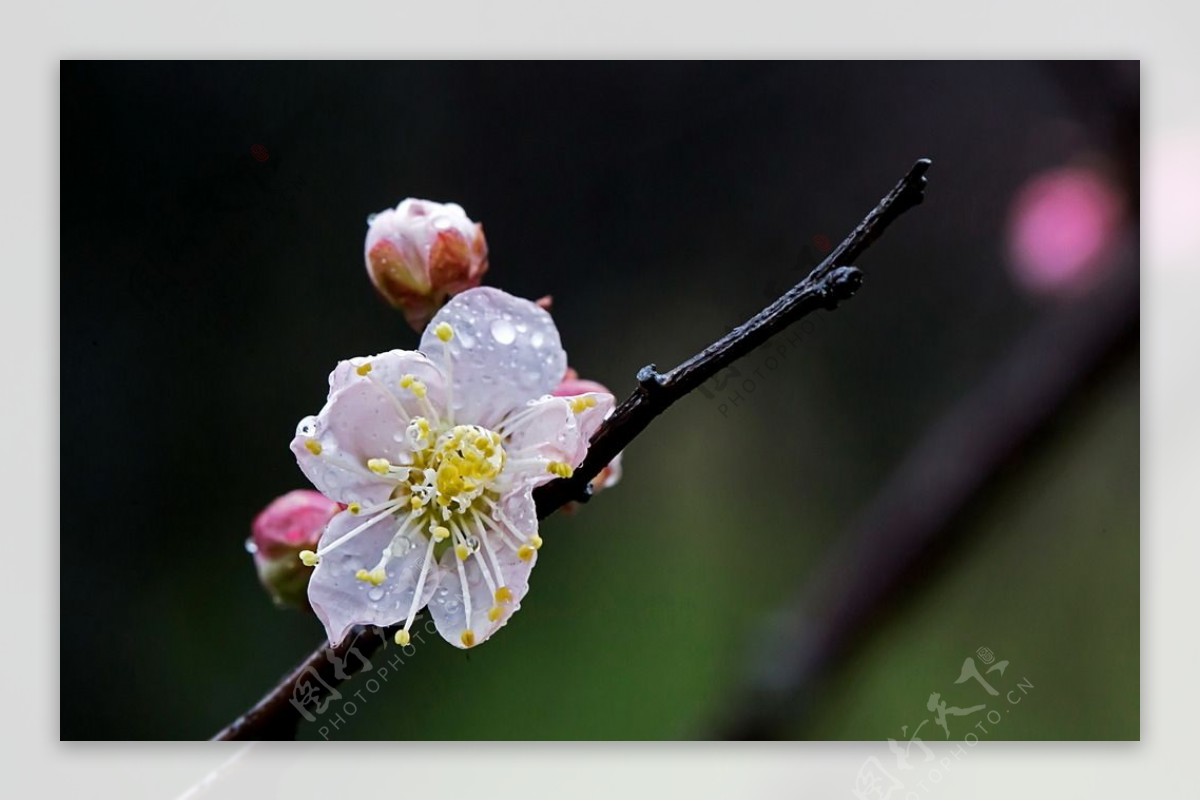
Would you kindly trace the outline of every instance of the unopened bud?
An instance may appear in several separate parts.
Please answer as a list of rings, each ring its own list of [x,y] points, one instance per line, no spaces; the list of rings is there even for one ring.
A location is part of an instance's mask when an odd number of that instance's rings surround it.
[[[470,220],[459,205],[407,198],[396,207],[371,216],[365,244],[366,265],[371,280],[383,297],[394,306],[402,310],[408,323],[419,333],[449,297],[478,285],[488,267],[487,246],[482,226]]]
[[[306,589],[313,568],[304,565],[300,557],[301,551],[316,551],[318,541],[330,519],[340,510],[339,505],[317,492],[309,490],[295,490],[277,498],[259,513],[252,524],[252,535],[246,544],[253,557],[260,581],[278,605],[307,606]]]

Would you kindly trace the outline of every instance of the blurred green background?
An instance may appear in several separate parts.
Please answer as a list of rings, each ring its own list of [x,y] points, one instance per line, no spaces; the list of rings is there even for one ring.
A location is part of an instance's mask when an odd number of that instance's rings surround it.
[[[532,298],[549,293],[572,366],[624,396],[642,364],[675,365],[805,274],[921,155],[935,159],[926,203],[903,218],[862,260],[866,285],[836,313],[820,313],[776,369],[765,370],[766,348],[738,365],[766,375],[734,405],[727,390],[687,397],[626,449],[624,481],[572,516],[557,514],[543,524],[546,544],[521,611],[500,635],[468,654],[431,639],[373,692],[364,674],[342,686],[356,713],[301,726],[302,739],[668,739],[706,737],[731,710],[771,613],[814,578],[824,556],[914,443],[1037,321],[1087,297],[1030,288],[1015,273],[1010,239],[1015,200],[1031,179],[1068,165],[1119,175],[1122,144],[1104,119],[1137,91],[1137,64],[941,63],[63,63],[62,68],[62,288],[61,735],[63,739],[192,739],[208,737],[260,697],[321,640],[316,618],[271,607],[243,547],[252,517],[275,496],[306,484],[287,448],[296,422],[323,404],[328,372],[338,359],[416,344],[417,336],[372,291],[361,262],[366,216],[410,196],[457,202],[486,227],[492,260],[486,282]],[[983,646],[1010,661],[1003,688],[1024,676],[1035,688],[987,739],[1136,739],[1139,735],[1139,368],[1131,352],[956,525],[954,550],[923,568],[788,722],[782,736],[815,739],[896,739],[926,718],[930,691],[961,705],[977,702],[954,683],[964,659]],[[1127,198],[1128,229],[1136,233],[1136,198]]]

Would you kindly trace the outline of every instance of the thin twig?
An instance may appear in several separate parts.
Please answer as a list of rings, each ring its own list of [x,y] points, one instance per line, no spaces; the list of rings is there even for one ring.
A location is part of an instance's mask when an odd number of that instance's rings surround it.
[[[833,309],[842,300],[850,298],[861,284],[861,274],[852,264],[883,232],[887,226],[904,212],[922,202],[930,160],[922,158],[858,225],[809,275],[745,323],[665,374],[658,372],[652,363],[638,372],[638,389],[626,399],[593,437],[586,458],[571,477],[552,481],[534,492],[540,518],[544,518],[567,502],[588,499],[590,481],[650,423],[656,416],[737,359],[766,342],[772,336],[819,308]]]
[[[766,342],[770,337],[818,309],[832,309],[853,295],[861,283],[861,272],[851,265],[897,217],[923,201],[929,159],[921,159],[856,227],[808,276],[743,324],[665,374],[658,372],[652,363],[638,372],[638,388],[620,405],[593,436],[586,459],[569,478],[557,479],[537,489],[534,494],[539,519],[543,519],[570,501],[586,501],[590,495],[590,482],[663,411],[740,357]],[[247,712],[214,736],[214,740],[293,739],[300,718],[297,705],[293,703],[296,683],[315,671],[331,687],[344,678],[332,669],[336,662],[344,675],[349,646],[345,643],[333,650],[336,661],[329,658],[329,647],[322,645]],[[360,651],[368,658],[388,637],[386,630],[368,629],[355,641]]]

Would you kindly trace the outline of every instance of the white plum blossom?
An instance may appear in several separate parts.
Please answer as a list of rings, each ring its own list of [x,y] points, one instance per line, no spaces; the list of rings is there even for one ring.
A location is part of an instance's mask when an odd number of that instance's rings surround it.
[[[567,359],[551,315],[531,302],[482,286],[458,294],[437,313],[423,333],[419,351],[396,351],[340,362],[330,376],[328,401],[318,415],[301,420],[291,446],[304,473],[323,494],[347,507],[329,522],[316,550],[302,553],[302,561],[315,567],[308,587],[309,600],[333,644],[338,644],[355,624],[401,625],[395,640],[404,646],[418,611],[427,605],[440,635],[457,647],[468,648],[486,641],[520,608],[542,541],[532,492],[535,487],[572,472],[586,454],[590,438],[614,406],[612,394],[587,392],[568,397],[550,396],[564,374]]]

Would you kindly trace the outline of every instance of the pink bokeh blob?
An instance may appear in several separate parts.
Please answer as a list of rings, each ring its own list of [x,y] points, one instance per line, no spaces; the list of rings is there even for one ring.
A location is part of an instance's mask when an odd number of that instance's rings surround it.
[[[1123,210],[1120,195],[1108,180],[1096,171],[1082,168],[1061,168],[1034,176],[1018,193],[1013,203],[1008,241],[1015,278],[1027,289],[1038,294],[1054,294],[1074,291],[1089,285],[1106,268]]]

